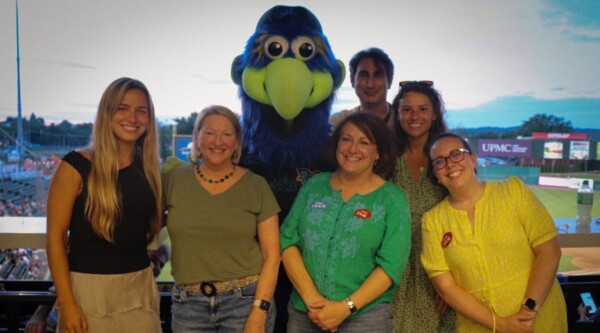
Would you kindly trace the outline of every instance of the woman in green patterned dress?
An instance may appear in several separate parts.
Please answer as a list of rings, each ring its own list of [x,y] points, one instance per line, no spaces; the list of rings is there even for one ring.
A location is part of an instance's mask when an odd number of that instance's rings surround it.
[[[410,333],[415,332],[454,332],[455,313],[438,296],[420,261],[422,243],[421,220],[423,214],[441,201],[446,195],[445,190],[432,176],[428,151],[430,142],[438,135],[448,130],[444,118],[444,105],[441,96],[433,87],[433,81],[401,81],[399,94],[394,99],[392,108],[397,114],[398,121],[393,128],[399,143],[399,157],[397,161],[394,183],[406,193],[410,204],[412,231],[412,249],[407,267],[400,285],[396,290],[392,303],[394,331]]]

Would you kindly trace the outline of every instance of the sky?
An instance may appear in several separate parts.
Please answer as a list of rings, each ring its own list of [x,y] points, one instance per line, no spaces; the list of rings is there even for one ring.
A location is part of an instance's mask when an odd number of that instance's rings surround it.
[[[343,0],[314,1],[220,0],[114,0],[92,1],[70,0],[19,0],[19,18],[22,115],[27,118],[32,113],[49,123],[65,120],[76,123],[93,121],[100,96],[108,84],[118,77],[127,76],[139,79],[149,87],[159,119],[168,122],[174,118],[185,117],[211,104],[221,104],[237,112],[241,109],[237,88],[230,77],[231,62],[242,50],[262,14],[276,4],[304,5],[317,16],[337,58],[346,65],[354,53],[368,47],[380,47],[389,54],[395,65],[394,81],[387,97],[390,102],[398,91],[397,82],[407,80],[433,80],[445,100],[447,120],[451,128],[467,128],[488,126],[505,127],[518,126],[537,113],[552,114],[571,122],[574,127],[600,129],[600,0],[459,0],[449,1],[427,0],[373,0],[365,1]],[[17,116],[17,50],[15,0],[0,0],[0,121]],[[344,83],[338,90],[332,113],[359,105],[347,74]]]

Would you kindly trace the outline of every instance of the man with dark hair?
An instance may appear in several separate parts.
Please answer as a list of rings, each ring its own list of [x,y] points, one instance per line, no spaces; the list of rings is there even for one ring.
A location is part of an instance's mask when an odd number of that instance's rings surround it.
[[[353,56],[349,63],[351,84],[360,101],[360,105],[352,109],[341,111],[332,115],[330,121],[334,128],[344,119],[350,114],[356,112],[367,112],[375,114],[382,117],[391,129],[396,120],[396,118],[390,104],[387,101],[387,92],[391,86],[393,78],[394,67],[393,63],[389,57],[383,50],[374,47],[362,50]]]

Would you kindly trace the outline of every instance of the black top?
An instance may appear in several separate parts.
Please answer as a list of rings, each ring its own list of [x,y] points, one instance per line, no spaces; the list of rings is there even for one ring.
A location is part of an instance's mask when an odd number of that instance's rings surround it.
[[[117,183],[120,193],[122,213],[121,217],[116,226],[114,236],[114,244],[103,239],[94,232],[90,222],[85,217],[84,209],[88,191],[87,184],[91,166],[91,162],[78,152],[72,151],[65,156],[63,160],[73,166],[81,175],[83,182],[83,187],[74,204],[69,230],[70,240],[70,247],[68,255],[70,270],[76,272],[98,274],[122,274],[141,270],[149,266],[149,259],[146,251],[147,245],[147,234],[150,229],[151,219],[156,210],[155,198],[138,161],[123,169],[119,170]]]

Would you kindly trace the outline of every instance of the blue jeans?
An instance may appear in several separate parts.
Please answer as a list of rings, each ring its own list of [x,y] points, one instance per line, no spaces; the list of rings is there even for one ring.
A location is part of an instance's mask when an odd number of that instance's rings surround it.
[[[187,292],[175,284],[172,291],[172,328],[174,333],[195,332],[235,333],[244,332],[244,326],[252,308],[255,297],[257,282],[255,282],[243,287],[219,293],[209,298],[201,293],[195,293]],[[273,303],[267,315],[267,319],[265,324],[266,332],[272,332],[274,325],[276,313],[275,307]]]
[[[380,303],[361,315],[355,318],[345,320],[338,328],[338,333],[362,333],[366,332],[373,333],[388,333],[393,332],[392,325],[392,317],[390,303]],[[290,301],[288,304],[288,320],[287,333],[323,333],[324,331],[312,322],[306,313],[295,309]]]

